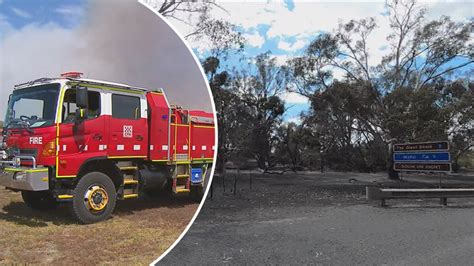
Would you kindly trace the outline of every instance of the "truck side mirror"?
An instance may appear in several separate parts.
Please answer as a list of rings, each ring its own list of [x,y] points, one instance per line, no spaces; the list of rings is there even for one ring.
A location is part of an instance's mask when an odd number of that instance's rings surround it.
[[[77,110],[76,108],[75,115],[75,119],[76,123],[80,122],[85,119],[87,118],[87,111],[89,110],[82,108],[78,108]]]
[[[82,87],[78,86],[76,88],[76,106],[80,108],[80,109],[84,109],[88,107],[88,91],[86,87]]]

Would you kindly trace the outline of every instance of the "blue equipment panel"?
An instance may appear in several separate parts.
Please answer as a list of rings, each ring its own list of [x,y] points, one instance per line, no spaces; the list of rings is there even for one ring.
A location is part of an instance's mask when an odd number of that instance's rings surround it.
[[[191,171],[191,182],[194,183],[202,183],[202,169],[200,168],[192,168]]]

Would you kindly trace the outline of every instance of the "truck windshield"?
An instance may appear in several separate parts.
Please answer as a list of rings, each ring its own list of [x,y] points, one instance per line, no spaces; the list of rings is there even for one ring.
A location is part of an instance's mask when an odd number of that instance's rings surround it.
[[[24,127],[33,128],[53,125],[55,120],[57,101],[59,93],[60,85],[59,83],[52,83],[50,84],[41,85],[15,90],[12,94],[8,104],[8,108],[4,124],[6,128],[13,128]]]

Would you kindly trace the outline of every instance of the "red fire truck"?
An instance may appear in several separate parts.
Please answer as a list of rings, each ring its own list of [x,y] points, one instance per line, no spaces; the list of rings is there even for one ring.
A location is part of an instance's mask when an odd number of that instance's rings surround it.
[[[163,89],[150,90],[114,83],[82,78],[80,72],[67,72],[56,78],[43,78],[15,86],[14,90],[9,99],[0,152],[0,185],[15,191],[21,191],[24,202],[33,209],[51,209],[63,202],[69,206],[74,217],[82,223],[94,223],[110,217],[118,199],[136,198],[144,194],[170,190],[175,194],[183,194],[200,199],[209,178],[215,150],[215,123],[212,113],[195,110],[188,110],[169,104]]]

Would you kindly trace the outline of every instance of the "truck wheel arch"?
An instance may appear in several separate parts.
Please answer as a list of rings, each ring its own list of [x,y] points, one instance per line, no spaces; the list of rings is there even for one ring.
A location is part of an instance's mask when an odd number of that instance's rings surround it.
[[[110,160],[105,157],[93,157],[95,158],[90,158],[85,161],[81,166],[77,174],[76,183],[86,174],[92,172],[100,172],[105,174],[111,179],[114,184],[117,192],[123,182],[123,177],[121,172],[114,161]]]

